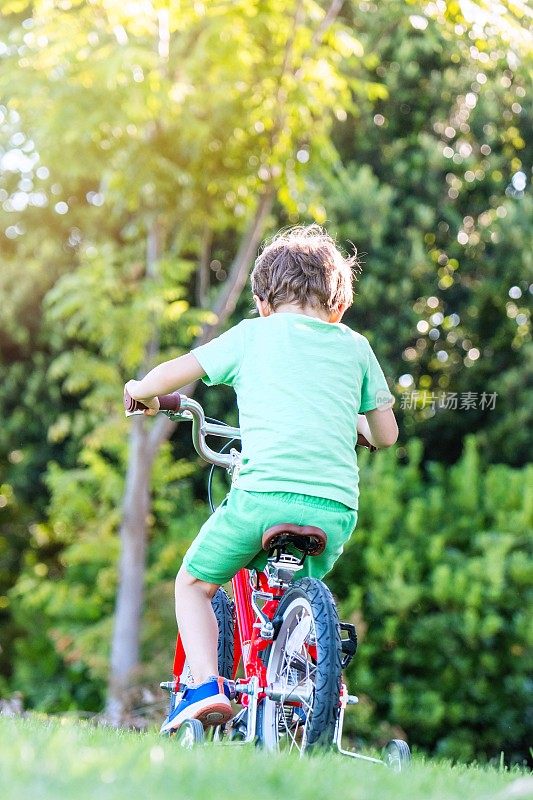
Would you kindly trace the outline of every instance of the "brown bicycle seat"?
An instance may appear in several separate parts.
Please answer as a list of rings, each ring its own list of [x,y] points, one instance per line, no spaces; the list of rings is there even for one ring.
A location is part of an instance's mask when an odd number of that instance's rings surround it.
[[[262,547],[265,551],[269,551],[277,549],[281,551],[288,545],[292,545],[303,553],[312,556],[319,555],[324,551],[327,541],[327,534],[320,528],[313,526],[303,526],[287,523],[283,523],[271,527],[263,533],[262,542]]]

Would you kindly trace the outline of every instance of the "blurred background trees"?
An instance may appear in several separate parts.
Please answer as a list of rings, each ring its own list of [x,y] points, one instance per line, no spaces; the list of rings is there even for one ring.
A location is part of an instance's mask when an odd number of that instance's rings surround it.
[[[251,310],[247,290],[238,295],[261,236],[288,224],[315,221],[328,227],[347,250],[355,243],[365,262],[354,306],[345,321],[371,339],[397,400],[401,437],[395,450],[362,461],[361,520],[352,544],[330,579],[345,614],[356,618],[364,641],[349,681],[366,702],[352,716],[353,733],[369,740],[394,726],[422,747],[460,758],[506,753],[515,759],[525,752],[525,653],[532,636],[523,614],[533,511],[526,465],[530,452],[532,360],[529,306],[533,282],[529,72],[525,7],[501,4],[328,2],[162,3],[62,2],[53,5],[12,0],[3,4],[0,26],[0,231],[2,238],[0,349],[2,431],[0,435],[0,679],[3,692],[22,691],[27,705],[47,710],[100,711],[107,691],[115,601],[119,582],[130,599],[127,659],[116,661],[122,708],[169,671],[173,638],[172,581],[181,557],[205,517],[205,471],[192,455],[188,429],[173,432],[163,421],[124,421],[119,405],[122,381],[160,359],[174,356]],[[235,420],[231,392],[197,390],[211,412]],[[118,581],[119,530],[124,554],[130,545],[138,571],[133,585]],[[143,467],[140,484],[131,484],[134,466]]]

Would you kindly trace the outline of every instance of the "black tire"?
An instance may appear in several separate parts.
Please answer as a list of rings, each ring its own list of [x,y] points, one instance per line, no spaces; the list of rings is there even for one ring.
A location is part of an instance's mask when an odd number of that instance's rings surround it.
[[[405,741],[400,739],[394,739],[389,741],[383,750],[383,759],[386,765],[393,771],[397,773],[404,771],[410,766],[411,760],[411,755],[409,747]]]
[[[219,675],[231,679],[233,670],[234,648],[234,605],[224,590],[220,587],[215,594],[211,602],[218,626],[218,667]],[[171,691],[169,698],[169,716],[173,711],[181,696],[181,692],[185,686],[183,682],[178,693]],[[190,675],[187,662],[184,663],[182,675]],[[186,677],[181,680],[187,681]]]
[[[219,588],[215,594],[211,602],[217,621],[219,634],[218,641],[218,667],[219,675],[229,679],[232,679],[234,655],[234,605],[223,588]]]
[[[280,700],[264,699],[258,718],[258,734],[261,745],[270,750],[286,749],[315,750],[331,746],[337,721],[341,683],[341,640],[339,622],[335,603],[330,591],[321,581],[311,578],[303,578],[292,583],[280,602],[274,623],[277,634],[274,643],[270,646],[267,667],[267,683],[283,686],[287,698],[299,687],[312,686],[310,701],[291,713],[291,706]],[[316,662],[312,659],[308,649],[309,645],[316,645]],[[291,643],[294,650],[286,652]]]
[[[196,719],[186,719],[180,726],[175,736],[175,740],[178,745],[185,749],[192,749],[199,744],[203,744],[205,737],[205,733],[202,723]]]
[[[224,589],[220,587],[212,599],[211,604],[217,620],[218,630],[218,671],[221,676],[231,679],[233,670],[234,648],[234,631],[235,627],[234,606],[233,602],[228,596]],[[185,677],[181,688],[192,679],[186,661],[182,673]],[[172,692],[170,698],[170,705],[169,714],[173,710],[176,699],[176,694]]]

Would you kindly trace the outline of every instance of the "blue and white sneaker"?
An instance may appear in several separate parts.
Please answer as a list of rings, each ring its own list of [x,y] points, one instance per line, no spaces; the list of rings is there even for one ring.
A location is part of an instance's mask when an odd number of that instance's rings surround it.
[[[184,690],[180,701],[169,714],[160,729],[160,733],[174,733],[186,719],[199,719],[203,725],[220,725],[229,721],[234,715],[230,701],[230,690],[228,684],[222,677],[213,676],[197,687],[188,687]]]

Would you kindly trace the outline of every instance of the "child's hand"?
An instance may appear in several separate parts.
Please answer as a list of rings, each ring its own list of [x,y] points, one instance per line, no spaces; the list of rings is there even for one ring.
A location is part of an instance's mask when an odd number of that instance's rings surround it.
[[[151,416],[155,416],[160,409],[159,400],[155,397],[149,397],[143,396],[142,385],[142,381],[131,380],[125,384],[125,389],[133,399],[137,400],[147,406],[147,409],[143,411],[144,415]]]

